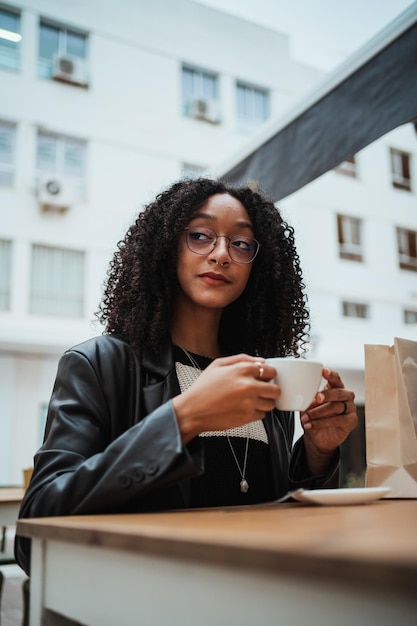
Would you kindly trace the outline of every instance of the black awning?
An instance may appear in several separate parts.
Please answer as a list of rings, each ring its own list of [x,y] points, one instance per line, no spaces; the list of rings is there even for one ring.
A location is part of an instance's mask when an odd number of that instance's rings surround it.
[[[360,150],[396,127],[417,120],[417,24],[415,23],[322,97],[227,172],[219,177],[233,184],[245,184],[253,179],[276,201],[284,198],[352,156]]]

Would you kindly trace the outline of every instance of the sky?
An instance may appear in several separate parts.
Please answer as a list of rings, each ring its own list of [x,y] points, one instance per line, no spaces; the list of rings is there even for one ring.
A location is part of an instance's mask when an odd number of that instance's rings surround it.
[[[417,2],[409,0],[195,0],[200,3],[221,10],[290,35],[290,49],[293,59],[325,71],[330,71],[365,44],[406,9]]]

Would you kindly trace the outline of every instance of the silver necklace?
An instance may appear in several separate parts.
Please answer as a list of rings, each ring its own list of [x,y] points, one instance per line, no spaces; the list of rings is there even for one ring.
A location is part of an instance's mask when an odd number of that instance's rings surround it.
[[[227,439],[233,455],[234,459],[239,471],[241,478],[240,485],[240,489],[242,493],[246,493],[249,489],[249,485],[245,477],[248,451],[249,438],[247,435],[246,442],[245,454],[243,468],[242,470],[238,461],[234,450],[232,444],[228,435],[226,435]]]
[[[245,493],[249,490],[249,485],[245,477],[246,471],[248,453],[249,437],[247,435],[246,442],[245,453],[243,467],[242,469],[239,463],[236,454],[231,442],[228,433],[226,436],[228,442],[241,478],[240,483],[240,492]],[[201,369],[195,360],[189,352],[184,348],[180,347],[189,360],[193,367],[201,372]]]

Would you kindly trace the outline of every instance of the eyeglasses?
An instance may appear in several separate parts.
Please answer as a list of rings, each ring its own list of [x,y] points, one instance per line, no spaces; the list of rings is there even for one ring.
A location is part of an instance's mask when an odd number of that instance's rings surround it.
[[[234,262],[244,264],[252,262],[258,253],[260,246],[259,242],[254,238],[243,235],[237,235],[230,237],[219,235],[212,229],[207,227],[185,227],[187,245],[190,251],[199,255],[206,256],[212,252],[216,245],[218,238],[223,237],[228,240],[228,250],[230,257]]]

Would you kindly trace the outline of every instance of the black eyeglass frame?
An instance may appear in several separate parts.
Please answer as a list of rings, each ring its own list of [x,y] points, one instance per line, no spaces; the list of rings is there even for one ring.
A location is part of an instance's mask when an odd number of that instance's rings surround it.
[[[239,264],[248,264],[253,262],[257,255],[261,246],[258,240],[252,237],[248,237],[245,235],[236,235],[232,237],[229,237],[225,235],[218,235],[212,228],[204,226],[203,228],[206,230],[210,230],[215,235],[213,244],[211,249],[207,252],[202,253],[196,251],[190,247],[189,235],[190,227],[183,228],[186,233],[186,241],[188,249],[195,254],[202,256],[208,256],[214,249],[217,243],[218,238],[226,238],[228,241],[228,253],[231,260]],[[241,236],[251,240],[257,244],[257,248],[252,258],[248,261],[238,261],[234,258],[230,252],[230,248],[232,241],[238,240]],[[195,229],[198,230],[198,227]]]

